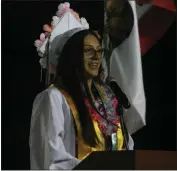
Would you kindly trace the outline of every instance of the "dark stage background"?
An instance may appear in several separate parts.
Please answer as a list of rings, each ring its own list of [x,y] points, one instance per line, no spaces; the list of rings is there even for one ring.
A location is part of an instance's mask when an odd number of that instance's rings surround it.
[[[29,147],[28,142],[32,104],[35,97],[44,87],[44,85],[40,83],[40,73],[39,58],[33,43],[39,36],[42,31],[43,24],[49,23],[57,8],[59,2],[34,2],[10,2],[2,3],[2,87],[2,169],[29,169]],[[144,83],[147,100],[147,126],[136,133],[133,137],[135,141],[135,149],[141,149],[166,150],[176,150],[176,119],[175,117],[176,113],[175,109],[176,101],[175,95],[176,79],[175,71],[176,57],[176,22],[169,29],[162,39],[144,56],[142,58],[144,77]],[[79,15],[88,19],[92,29],[103,28],[103,2],[91,2],[76,2],[72,4],[73,8],[81,14]]]

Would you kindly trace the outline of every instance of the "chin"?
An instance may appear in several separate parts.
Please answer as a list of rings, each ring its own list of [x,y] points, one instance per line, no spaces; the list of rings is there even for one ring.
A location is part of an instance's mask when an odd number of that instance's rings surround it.
[[[98,72],[96,73],[90,73],[90,76],[93,78],[98,76]]]
[[[90,79],[97,77],[99,74],[99,72],[98,71],[94,71],[88,72],[88,71],[84,74],[87,74],[85,76]]]

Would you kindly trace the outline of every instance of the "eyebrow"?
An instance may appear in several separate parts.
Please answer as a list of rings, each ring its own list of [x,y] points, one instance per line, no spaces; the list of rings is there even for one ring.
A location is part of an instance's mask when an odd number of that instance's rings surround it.
[[[85,45],[83,46],[88,46],[93,48],[93,46],[91,45]],[[97,47],[97,48],[102,46],[100,45],[98,46]]]

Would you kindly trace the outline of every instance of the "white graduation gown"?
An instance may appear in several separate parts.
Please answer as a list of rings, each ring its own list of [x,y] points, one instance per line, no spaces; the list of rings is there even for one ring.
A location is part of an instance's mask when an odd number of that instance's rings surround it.
[[[75,167],[80,161],[75,157],[75,136],[74,123],[71,111],[69,106],[67,103],[65,98],[57,88],[53,87],[47,89],[39,94],[37,96],[34,102],[33,107],[31,122],[30,135],[30,157],[31,169],[36,170],[40,170],[48,169],[52,170],[57,169],[71,169]],[[134,142],[130,136],[129,141],[129,149],[133,149]]]
[[[31,169],[39,170],[50,169],[71,169],[79,163],[79,160],[75,158],[75,133],[73,121],[70,111],[70,109],[66,101],[59,91],[55,88],[49,88],[41,93],[37,96],[34,102],[32,114],[30,134],[30,151]]]

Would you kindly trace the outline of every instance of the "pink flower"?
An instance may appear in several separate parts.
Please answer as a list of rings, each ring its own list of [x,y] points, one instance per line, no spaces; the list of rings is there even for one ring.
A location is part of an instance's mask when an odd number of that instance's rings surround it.
[[[67,11],[71,12],[71,13],[76,19],[77,20],[80,22],[80,19],[79,14],[72,9],[70,7],[70,3],[66,2],[65,3],[61,3],[58,7],[58,12],[57,10],[56,14],[60,19]]]
[[[61,3],[58,7],[58,9],[57,13],[56,13],[58,17],[62,17],[66,12],[71,10],[70,7],[70,3],[66,2],[65,3]]]
[[[44,33],[45,35],[46,38],[49,34],[49,32],[46,32]]]
[[[100,123],[98,123],[99,127],[102,132],[104,132],[105,135],[106,130],[106,126]]]
[[[85,99],[85,103],[88,107],[89,103],[88,99]]]
[[[118,104],[118,99],[115,97],[113,100],[113,107],[116,108]]]
[[[43,33],[40,34],[40,39],[35,41],[34,44],[36,48],[37,46],[37,50],[41,47],[45,40],[45,34]]]
[[[118,125],[119,121],[120,120],[115,120],[111,122],[115,125]]]

